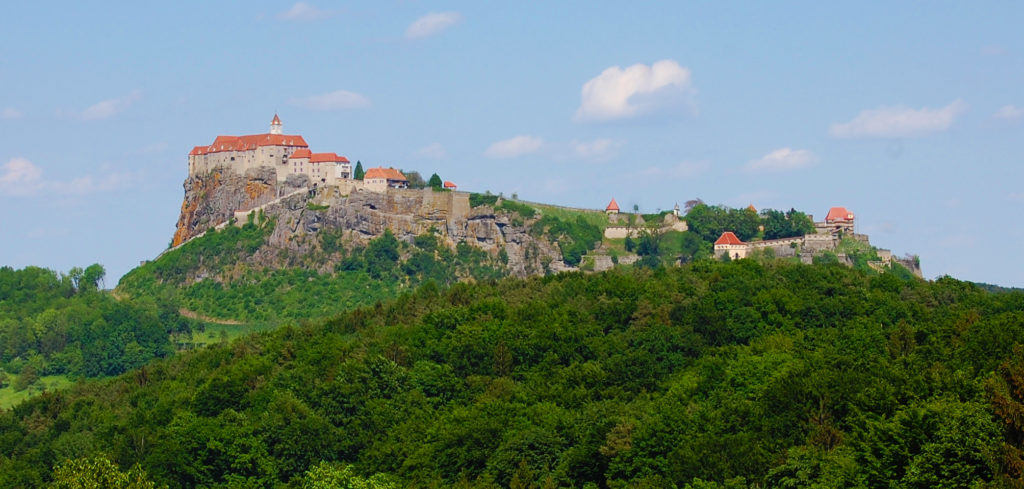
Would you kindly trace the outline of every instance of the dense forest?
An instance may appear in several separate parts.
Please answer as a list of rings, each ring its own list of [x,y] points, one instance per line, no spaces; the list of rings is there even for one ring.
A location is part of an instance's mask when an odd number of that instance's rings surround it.
[[[702,260],[682,267],[618,269],[598,274],[569,273],[529,279],[459,283],[446,290],[430,280],[397,299],[350,311],[323,322],[294,325],[154,362],[116,378],[79,384],[67,391],[47,393],[0,414],[0,487],[37,487],[90,471],[172,487],[533,487],[619,488],[862,487],[866,488],[1021,487],[1024,435],[1024,292],[992,293],[948,277],[930,283],[893,273],[874,274],[838,265],[800,265],[781,261],[744,259],[729,263]]]
[[[64,374],[89,377],[115,375],[143,365],[154,358],[163,357],[174,352],[168,335],[175,330],[189,330],[190,324],[171,307],[148,299],[119,301],[99,289],[106,272],[101,265],[95,264],[83,269],[77,267],[64,274],[36,267],[15,270],[9,267],[0,267],[0,387],[9,382],[20,390],[31,387],[40,376]]]

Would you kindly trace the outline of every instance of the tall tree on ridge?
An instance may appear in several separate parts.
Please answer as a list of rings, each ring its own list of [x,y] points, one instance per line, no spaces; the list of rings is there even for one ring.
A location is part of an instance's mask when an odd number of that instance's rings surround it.
[[[361,164],[361,161],[357,160],[357,163],[354,172],[353,176],[355,180],[363,180],[365,172]]]

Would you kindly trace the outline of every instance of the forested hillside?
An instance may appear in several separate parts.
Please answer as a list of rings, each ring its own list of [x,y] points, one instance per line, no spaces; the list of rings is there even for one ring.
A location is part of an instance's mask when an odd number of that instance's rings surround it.
[[[1012,477],[1020,484],[1024,374],[1024,293],[990,293],[950,278],[927,282],[889,274],[873,275],[838,265],[810,266],[748,259],[729,263],[702,261],[679,268],[617,270],[589,276],[577,273],[440,288],[429,281],[410,294],[319,323],[288,327],[155,362],[122,376],[40,396],[0,415],[0,487],[38,487],[51,478],[54,465],[84,457],[107,457],[126,470],[137,462],[152,481],[172,487],[308,487],[339,474],[372,476],[378,487],[659,487],[922,487],[1012,487]],[[79,465],[61,464],[60,478]]]
[[[95,264],[84,269],[75,268],[64,274],[36,267],[15,270],[9,267],[0,267],[0,388],[10,382],[18,391],[34,387],[40,376],[67,374],[86,377],[116,375],[144,364],[153,358],[166,356],[174,351],[168,334],[176,330],[189,330],[189,324],[172,307],[160,306],[153,300],[119,301],[99,289],[105,273],[102,266]]]

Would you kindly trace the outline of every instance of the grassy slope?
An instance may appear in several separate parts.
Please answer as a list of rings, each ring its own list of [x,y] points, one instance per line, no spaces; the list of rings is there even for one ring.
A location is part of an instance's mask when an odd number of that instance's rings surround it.
[[[20,391],[16,391],[12,385],[0,388],[0,410],[8,409],[32,397],[48,391],[52,391],[65,388],[74,383],[65,375],[41,376],[39,382],[28,389]]]

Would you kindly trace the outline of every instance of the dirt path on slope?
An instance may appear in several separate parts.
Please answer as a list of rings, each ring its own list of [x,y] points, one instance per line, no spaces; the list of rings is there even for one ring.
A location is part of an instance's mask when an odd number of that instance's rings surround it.
[[[239,321],[228,319],[221,319],[205,316],[193,311],[181,307],[178,312],[181,315],[188,318],[222,325],[240,325],[245,324]]]

